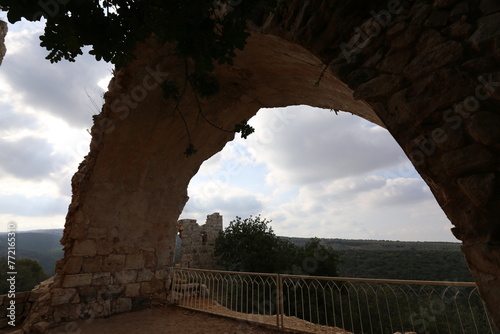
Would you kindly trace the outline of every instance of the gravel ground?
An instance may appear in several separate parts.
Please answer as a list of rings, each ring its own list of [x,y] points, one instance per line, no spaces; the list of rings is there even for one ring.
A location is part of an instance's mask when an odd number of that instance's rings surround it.
[[[260,326],[243,321],[230,319],[223,317],[193,311],[179,307],[173,306],[166,307],[149,309],[117,315],[104,319],[94,319],[90,321],[80,321],[73,323],[60,326],[48,332],[48,334],[61,334],[65,333],[72,334],[134,334],[138,333],[151,334],[161,334],[166,333],[179,334],[183,333],[204,334],[265,334],[284,333],[264,326]]]

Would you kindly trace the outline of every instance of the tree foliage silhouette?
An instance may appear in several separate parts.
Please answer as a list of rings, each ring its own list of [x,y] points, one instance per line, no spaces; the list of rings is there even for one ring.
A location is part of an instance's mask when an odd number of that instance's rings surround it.
[[[175,46],[175,56],[192,61],[195,67],[186,74],[186,78],[198,97],[206,98],[217,93],[219,89],[218,81],[212,74],[216,64],[231,64],[236,50],[244,48],[249,33],[246,29],[248,20],[269,11],[276,6],[276,0],[122,0],[0,0],[0,8],[7,13],[7,18],[12,24],[23,19],[30,21],[38,21],[44,18],[46,23],[44,32],[40,37],[41,43],[49,52],[46,58],[54,63],[62,60],[75,61],[78,55],[82,55],[85,47],[90,47],[89,53],[97,59],[113,63],[118,70],[134,58],[133,52],[140,43],[152,38],[160,45],[171,44]],[[240,132],[245,137],[254,130],[244,121],[227,132]],[[176,90],[176,82],[168,82],[162,85],[165,97],[170,97]],[[197,151],[190,141],[184,154],[191,155]]]
[[[38,261],[30,259],[19,259],[16,261],[15,268],[17,273],[15,276],[15,282],[16,292],[30,291],[38,284],[42,281],[48,278],[48,277],[38,262]],[[7,273],[12,271],[8,269],[8,262],[6,257],[0,257],[0,294],[8,294],[10,287],[10,283],[6,280],[10,277]]]

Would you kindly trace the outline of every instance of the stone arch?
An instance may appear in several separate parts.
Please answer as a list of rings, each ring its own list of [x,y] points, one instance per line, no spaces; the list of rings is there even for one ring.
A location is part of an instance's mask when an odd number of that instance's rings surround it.
[[[57,274],[53,283],[41,292],[33,310],[25,327],[34,331],[62,321],[70,321],[80,317],[100,317],[165,302],[170,284],[168,272],[174,253],[177,218],[187,200],[187,186],[203,161],[219,151],[233,137],[233,133],[219,130],[209,123],[229,131],[243,119],[248,119],[261,108],[302,104],[350,112],[387,128],[411,160],[454,225],[453,234],[463,242],[463,251],[485,302],[496,324],[500,326],[500,252],[498,164],[500,134],[499,53],[499,8],[491,1],[377,1],[364,8],[344,6],[334,1],[280,1],[274,15],[255,20],[254,30],[244,51],[238,53],[233,66],[218,66],[215,73],[221,84],[221,92],[215,97],[198,101],[190,90],[186,90],[180,102],[163,100],[158,85],[165,79],[184,80],[184,62],[171,54],[169,47],[159,47],[150,41],[137,48],[135,61],[115,75],[105,96],[105,104],[92,129],[91,150],[72,179],[73,195],[62,241],[66,255],[57,265]],[[186,157],[183,152],[190,140],[199,150],[194,156]]]

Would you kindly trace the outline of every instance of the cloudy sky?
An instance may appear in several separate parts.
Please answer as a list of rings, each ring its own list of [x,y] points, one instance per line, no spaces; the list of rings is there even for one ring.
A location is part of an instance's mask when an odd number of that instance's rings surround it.
[[[356,116],[303,106],[261,110],[250,122],[257,130],[247,140],[237,139],[227,144],[224,150],[205,162],[189,186],[190,199],[181,217],[198,219],[202,224],[207,214],[220,211],[226,224],[237,216],[246,217],[258,214],[273,221],[271,225],[278,235],[310,237],[314,236],[336,238],[432,241],[456,241],[450,232],[451,224],[442,212],[429,190],[387,131]],[[8,221],[16,221],[19,230],[62,228],[71,193],[70,179],[89,147],[91,116],[99,111],[103,90],[110,77],[111,65],[97,62],[88,55],[78,58],[76,63],[62,62],[54,65],[44,59],[48,51],[40,47],[38,39],[43,26],[29,23],[10,24],[6,44],[8,50],[0,71],[0,231],[6,231]]]

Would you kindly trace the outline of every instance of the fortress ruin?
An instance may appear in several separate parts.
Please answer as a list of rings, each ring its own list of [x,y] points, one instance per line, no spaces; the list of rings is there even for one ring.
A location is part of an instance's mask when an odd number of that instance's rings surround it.
[[[202,226],[198,225],[196,220],[192,219],[182,219],[178,221],[178,226],[181,243],[179,261],[180,267],[186,268],[209,269],[219,269],[214,256],[214,242],[217,237],[223,228],[223,217],[217,212],[207,216],[206,222]]]

